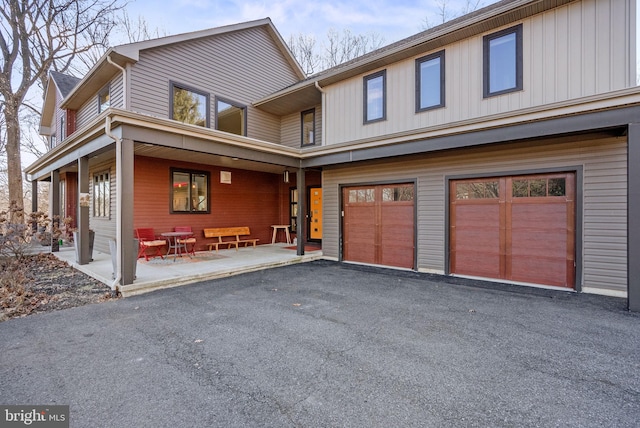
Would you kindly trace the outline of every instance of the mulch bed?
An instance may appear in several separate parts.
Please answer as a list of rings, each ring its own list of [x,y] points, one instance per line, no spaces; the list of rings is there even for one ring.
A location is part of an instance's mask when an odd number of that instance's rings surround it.
[[[35,255],[29,255],[20,260],[12,259],[0,259],[0,321],[32,314],[58,310],[111,300],[117,298],[112,296],[110,288],[93,278],[75,269],[65,262],[60,260],[50,253],[43,253]]]

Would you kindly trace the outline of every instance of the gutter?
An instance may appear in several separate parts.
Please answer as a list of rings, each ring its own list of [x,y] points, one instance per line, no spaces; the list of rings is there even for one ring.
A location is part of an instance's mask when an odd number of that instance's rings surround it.
[[[116,179],[118,184],[116,188],[116,217],[116,265],[114,274],[115,278],[113,282],[110,286],[112,292],[117,292],[122,278],[122,245],[121,240],[122,224],[122,220],[120,215],[122,204],[122,186],[119,184],[123,182],[123,176],[121,163],[122,139],[114,135],[111,131],[111,118],[108,116],[105,117],[105,134],[116,142]]]

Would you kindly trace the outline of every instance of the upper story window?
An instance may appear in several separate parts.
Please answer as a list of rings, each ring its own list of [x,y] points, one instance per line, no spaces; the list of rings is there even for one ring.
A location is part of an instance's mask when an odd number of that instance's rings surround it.
[[[381,71],[364,77],[364,124],[387,119],[386,118],[386,70]]]
[[[180,170],[171,168],[171,213],[183,213],[187,212],[194,213],[210,213],[208,192],[210,177],[208,172],[184,170]]]
[[[311,109],[301,113],[301,146],[314,145],[315,143],[315,109]]]
[[[238,135],[246,135],[246,106],[231,101],[216,97],[216,115],[215,126],[218,130],[231,133]]]
[[[57,136],[56,134],[52,134],[50,137],[50,146],[51,150],[53,148],[57,145]]]
[[[445,52],[441,51],[436,53],[417,59],[415,63],[416,69],[416,112],[422,111],[445,106]]]
[[[510,28],[483,37],[483,72],[484,76],[483,89],[483,95],[485,98],[515,91],[522,90],[523,84],[522,25]]]
[[[170,117],[181,122],[205,127],[209,127],[209,94],[185,86],[172,83],[171,88]]]
[[[98,95],[98,113],[100,113],[110,107],[110,88],[108,84],[106,87],[102,89]]]

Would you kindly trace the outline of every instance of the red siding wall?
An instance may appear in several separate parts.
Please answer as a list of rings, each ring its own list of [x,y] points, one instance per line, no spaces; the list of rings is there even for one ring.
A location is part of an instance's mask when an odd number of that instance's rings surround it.
[[[252,237],[260,239],[259,244],[271,243],[271,224],[280,224],[287,211],[282,212],[282,177],[278,174],[274,174],[204,165],[193,164],[177,161],[143,157],[135,157],[134,198],[134,227],[153,227],[156,233],[172,231],[174,226],[191,226],[198,241],[197,250],[207,249],[205,245],[209,240],[204,239],[202,229],[210,227],[250,226]],[[170,214],[170,171],[171,167],[210,172],[210,214]],[[220,184],[220,170],[231,172],[231,184]],[[284,196],[288,202],[288,185]]]

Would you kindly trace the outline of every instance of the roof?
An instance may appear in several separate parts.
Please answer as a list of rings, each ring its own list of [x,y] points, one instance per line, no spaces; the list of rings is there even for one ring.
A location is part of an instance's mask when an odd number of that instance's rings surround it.
[[[286,59],[300,79],[304,79],[304,73],[283,39],[269,18],[262,19],[208,29],[153,39],[112,47],[102,56],[77,86],[75,86],[65,98],[62,104],[63,108],[78,109],[88,97],[93,95],[111,80],[115,74],[120,72],[117,67],[109,63],[107,58],[111,58],[112,61],[120,66],[125,67],[127,63],[137,63],[141,51],[145,50],[228,33],[259,27],[265,27]]]
[[[503,0],[383,47],[341,64],[313,75],[298,83],[255,102],[254,106],[277,115],[283,115],[300,111],[320,103],[320,92],[316,87],[316,83],[322,87],[382,68],[394,63],[439,49],[454,42],[478,35],[518,21],[538,13],[569,3],[575,0]]]
[[[81,79],[77,78],[77,77],[61,73],[61,72],[51,70],[49,74],[55,82],[58,89],[63,97],[66,97],[71,91],[78,83]]]

